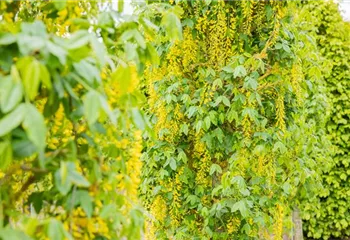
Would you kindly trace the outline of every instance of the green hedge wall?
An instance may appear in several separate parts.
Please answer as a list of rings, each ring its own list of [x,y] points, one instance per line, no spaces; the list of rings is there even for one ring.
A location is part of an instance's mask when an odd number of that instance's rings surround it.
[[[304,10],[309,11],[313,24],[318,46],[321,53],[332,65],[330,73],[325,76],[328,97],[332,104],[330,119],[328,120],[326,129],[331,141],[335,148],[333,156],[333,167],[323,174],[324,190],[318,193],[316,200],[312,200],[302,205],[303,211],[304,227],[307,237],[329,239],[334,237],[347,240],[350,235],[350,170],[349,166],[350,160],[349,152],[350,148],[350,47],[350,24],[342,20],[337,4],[331,1],[312,1],[304,6]]]

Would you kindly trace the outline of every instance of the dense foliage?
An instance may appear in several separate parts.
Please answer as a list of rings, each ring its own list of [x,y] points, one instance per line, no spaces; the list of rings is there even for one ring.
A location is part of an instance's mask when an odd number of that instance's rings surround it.
[[[183,40],[170,44],[162,43],[161,39],[155,39],[161,58],[160,68],[151,67],[145,74],[149,105],[148,110],[158,138],[148,142],[147,151],[144,155],[143,181],[141,188],[147,207],[153,215],[149,225],[149,239],[257,239],[282,238],[282,234],[287,232],[291,225],[290,213],[294,206],[296,193],[304,195],[317,187],[318,161],[324,164],[328,161],[325,147],[329,143],[323,137],[322,127],[324,123],[326,103],[322,90],[313,88],[313,84],[322,83],[322,60],[317,53],[315,43],[303,28],[294,24],[295,5],[284,1],[196,1],[176,4],[184,9],[181,21],[183,29]]]
[[[126,19],[117,12],[106,9],[101,12],[98,2],[80,1],[7,1],[1,1],[0,48],[0,160],[1,175],[0,186],[1,210],[0,239],[140,239],[144,226],[143,211],[137,197],[137,190],[140,179],[142,140],[142,131],[146,128],[144,119],[137,107],[143,98],[137,89],[138,79],[144,65],[157,63],[158,58],[154,48],[146,42],[141,32],[145,31],[149,34],[156,34],[158,27],[144,17]],[[160,17],[167,17],[168,10],[164,8]]]
[[[307,235],[314,238],[349,237],[349,139],[349,68],[350,26],[342,21],[334,3],[313,1],[246,0],[238,1],[152,1],[138,4],[135,15],[129,16],[123,13],[123,0],[116,4],[109,0],[94,1],[80,0],[16,1],[0,1],[0,239],[151,239],[281,239],[293,231],[292,212],[296,207],[302,211]]]
[[[326,129],[331,141],[335,148],[335,152],[332,157],[334,164],[332,168],[325,172],[323,176],[324,188],[317,196],[315,200],[306,199],[303,203],[303,218],[305,219],[304,228],[308,237],[328,239],[331,237],[336,237],[343,239],[350,237],[350,184],[349,179],[350,173],[349,169],[350,159],[349,151],[350,131],[350,103],[349,99],[350,93],[350,57],[349,53],[350,49],[350,24],[343,21],[338,9],[338,5],[332,2],[319,2],[311,1],[303,7],[304,17],[312,28],[319,48],[324,57],[331,63],[331,70],[329,74],[325,75],[328,96],[332,104],[331,113]]]

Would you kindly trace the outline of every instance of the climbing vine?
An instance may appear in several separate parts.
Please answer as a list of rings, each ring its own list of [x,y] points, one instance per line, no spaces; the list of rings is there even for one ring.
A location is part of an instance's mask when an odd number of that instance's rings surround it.
[[[316,187],[318,182],[317,160],[311,155],[322,149],[322,133],[309,140],[319,125],[307,118],[313,113],[304,111],[306,106],[322,102],[322,93],[308,88],[308,85],[322,80],[320,67],[321,58],[315,53],[314,42],[304,35],[299,34],[300,28],[293,25],[293,13],[289,12],[290,1],[193,1],[174,4],[183,9],[181,20],[184,38],[171,43],[163,43],[161,38],[153,40],[161,57],[161,66],[149,67],[144,76],[149,107],[148,114],[155,127],[156,139],[148,142],[147,150],[143,156],[143,163],[141,192],[145,200],[146,208],[153,214],[149,220],[149,239],[281,239],[291,228],[290,212],[297,203],[294,199],[303,189]],[[310,96],[315,96],[313,101],[304,100]]]
[[[1,1],[0,42],[0,180],[0,239],[140,239],[144,231],[143,210],[138,198],[137,190],[140,180],[141,163],[140,158],[143,146],[142,135],[147,123],[138,107],[144,98],[137,87],[144,64],[157,64],[158,57],[152,45],[146,43],[144,36],[145,30],[151,36],[156,34],[159,28],[144,16],[141,20],[134,18],[127,20],[119,13],[110,9],[104,2],[106,9],[101,10],[99,2],[81,1]],[[168,8],[161,12],[161,17],[165,18],[168,13]]]

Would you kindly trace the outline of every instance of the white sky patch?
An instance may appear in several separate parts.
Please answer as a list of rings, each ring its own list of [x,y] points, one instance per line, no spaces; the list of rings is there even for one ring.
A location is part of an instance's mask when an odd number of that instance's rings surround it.
[[[343,14],[345,20],[350,21],[350,1],[348,0],[344,0],[341,4],[340,2],[340,7]]]
[[[131,15],[133,12],[132,0],[124,0],[124,7],[123,12],[126,14]],[[117,10],[118,8],[118,0],[112,0],[113,8]]]

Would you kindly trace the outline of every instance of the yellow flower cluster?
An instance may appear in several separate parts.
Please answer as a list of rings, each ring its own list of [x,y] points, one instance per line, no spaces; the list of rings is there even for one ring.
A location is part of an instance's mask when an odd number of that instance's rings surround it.
[[[231,218],[226,226],[228,234],[232,234],[237,232],[239,229],[241,222],[241,220],[240,219],[235,217],[231,217]]]
[[[181,47],[180,48],[181,44],[180,41],[177,40],[171,47],[167,56],[168,65],[167,67],[170,75],[179,76],[182,74],[182,70],[181,66],[182,66],[181,62],[183,53]]]
[[[162,196],[159,195],[155,197],[155,198],[151,205],[150,210],[150,212],[153,218],[146,224],[145,235],[145,239],[148,240],[152,240],[156,239],[156,233],[158,230],[159,223],[163,223],[164,222],[167,215],[167,206],[165,201]]]
[[[167,71],[169,75],[180,76],[184,72],[190,72],[191,70],[190,65],[196,61],[198,49],[198,42],[192,38],[192,30],[188,27],[184,29],[184,40],[180,42],[181,41],[176,41],[170,49],[168,54],[166,58],[168,62]]]
[[[220,0],[217,5],[213,8],[213,14],[217,16],[216,20],[213,19],[209,20],[210,25],[208,34],[207,43],[208,47],[209,63],[213,66],[217,67],[224,66],[228,51],[231,49],[231,45],[227,36],[227,31],[228,31],[226,11],[224,7],[225,4],[224,1]]]
[[[278,94],[276,101],[276,126],[282,130],[284,133],[286,129],[285,117],[285,113],[284,96],[284,91],[281,90]]]
[[[184,39],[181,43],[182,61],[182,65],[186,72],[187,71],[191,71],[191,69],[189,68],[192,63],[196,62],[197,58],[197,53],[199,49],[198,45],[198,41],[194,40],[192,36],[192,32],[190,28],[186,27],[188,28],[185,28],[183,33]]]
[[[78,207],[79,208],[74,209],[71,216],[68,217],[64,222],[64,228],[68,231],[72,233],[74,239],[81,240],[86,240],[93,239],[97,236],[103,236],[107,238],[107,239],[111,239],[109,232],[109,228],[105,220],[97,216],[95,216],[88,218],[82,208]],[[67,216],[67,214],[62,214],[59,218],[59,220],[64,220]]]
[[[243,148],[238,151],[237,156],[238,156],[236,161],[237,163],[237,171],[239,171],[235,174],[239,176],[245,177],[247,170],[248,168],[249,170],[250,158],[249,160],[250,155],[247,149],[245,148]]]
[[[301,64],[299,63],[294,63],[291,70],[291,83],[292,87],[297,99],[299,106],[302,102],[302,93],[301,84],[303,81],[304,77]]]
[[[74,138],[73,130],[73,126],[71,122],[66,117],[64,112],[64,108],[61,104],[54,115],[50,119],[46,119],[45,122],[48,127],[47,141],[47,145],[50,149],[54,150],[63,145]],[[39,112],[43,113],[45,104],[46,104],[47,100],[46,98],[34,102]],[[78,133],[84,132],[87,126],[81,125],[78,128]],[[80,143],[86,143],[86,139],[80,139]]]
[[[253,17],[253,12],[254,6],[256,2],[254,1],[247,0],[245,1],[240,1],[242,8],[242,12],[245,19],[244,23],[243,24],[244,30],[247,35],[250,35],[251,33],[251,28]]]
[[[284,210],[283,206],[281,204],[277,204],[276,206],[275,219],[275,223],[273,231],[274,236],[274,240],[278,240],[282,239],[283,230],[283,226]]]
[[[199,160],[194,163],[194,165],[198,171],[197,170],[196,179],[196,183],[199,185],[210,186],[211,184],[209,176],[210,167],[212,163],[210,155],[206,148],[205,144],[201,141],[201,138],[202,134],[200,133],[195,136],[194,135],[194,140],[193,157]]]
[[[170,211],[171,225],[175,228],[179,225],[182,218],[181,214],[180,214],[179,210],[181,207],[181,201],[180,197],[181,195],[182,183],[180,179],[180,178],[184,171],[184,169],[182,166],[176,174],[175,179],[172,185],[172,191],[173,197],[171,206]]]
[[[128,176],[129,176],[131,181],[131,185],[129,189],[128,190],[128,197],[133,201],[137,201],[137,191],[140,181],[140,177],[142,165],[140,158],[141,157],[142,145],[142,131],[138,130],[134,132],[134,142],[132,146],[129,151],[129,153],[130,157],[126,163],[126,167]]]
[[[248,114],[246,114],[243,119],[242,122],[242,130],[244,137],[249,138],[251,137],[253,131],[252,126],[252,120]],[[252,102],[247,101],[244,105],[245,109],[246,108],[254,106]],[[251,93],[250,92],[242,91],[242,93],[245,93],[247,99],[249,98]]]

